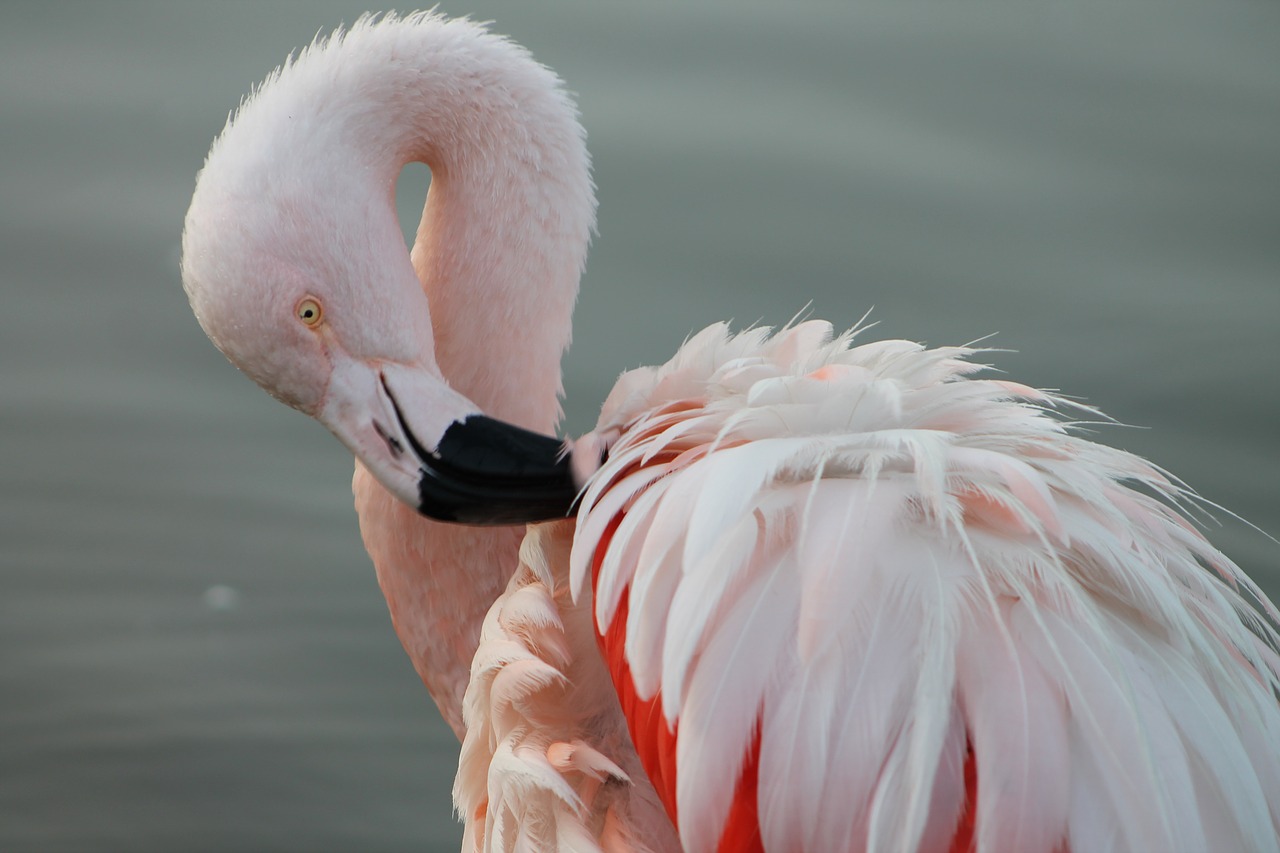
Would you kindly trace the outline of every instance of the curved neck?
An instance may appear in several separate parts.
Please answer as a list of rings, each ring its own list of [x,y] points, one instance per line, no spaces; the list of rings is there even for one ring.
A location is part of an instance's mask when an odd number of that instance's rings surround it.
[[[572,103],[557,77],[516,45],[469,25],[455,34],[456,21],[407,31],[418,43],[400,46],[370,87],[357,87],[368,106],[383,115],[385,135],[370,147],[384,152],[380,180],[393,203],[395,182],[407,162],[426,162],[433,176],[412,253],[412,264],[429,300],[437,364],[450,384],[490,415],[540,432],[553,432],[560,418],[560,361],[571,336],[571,319],[596,210],[585,137]]]
[[[432,169],[432,181],[412,255],[412,266],[428,298],[435,359],[448,383],[490,415],[537,431],[552,432],[559,418],[560,358],[569,342],[571,315],[596,210],[585,141],[574,107],[555,76],[518,47],[466,21],[445,21],[426,14],[400,23],[357,24],[341,43],[311,50],[343,51],[330,62],[316,62],[310,51],[292,70],[315,104],[315,115],[293,126],[301,154],[326,158],[335,181],[359,180],[379,247],[403,246],[394,210],[394,185],[405,163],[422,160]],[[354,488],[364,541],[373,559],[399,637],[448,721],[460,732],[461,699],[483,616],[517,566],[520,530],[451,528],[425,520],[394,500],[358,466]]]

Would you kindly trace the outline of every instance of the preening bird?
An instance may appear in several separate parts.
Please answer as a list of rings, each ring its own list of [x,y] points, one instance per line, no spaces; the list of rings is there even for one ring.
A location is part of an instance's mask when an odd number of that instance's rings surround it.
[[[1280,660],[1275,607],[1187,518],[1190,491],[1149,462],[1080,437],[1062,398],[982,374],[975,350],[857,339],[816,320],[736,333],[719,324],[693,335],[667,363],[622,374],[593,432],[571,444],[552,437],[559,417],[560,365],[596,209],[584,134],[561,81],[520,47],[472,22],[424,14],[363,19],[288,61],[243,103],[209,151],[184,225],[182,277],[196,317],[217,348],[273,396],[322,422],[355,454],[354,496],[362,533],[402,644],[462,746],[454,793],[469,849],[716,851],[1280,851]],[[397,174],[412,160],[428,163],[433,177],[412,253],[406,253],[392,202]]]

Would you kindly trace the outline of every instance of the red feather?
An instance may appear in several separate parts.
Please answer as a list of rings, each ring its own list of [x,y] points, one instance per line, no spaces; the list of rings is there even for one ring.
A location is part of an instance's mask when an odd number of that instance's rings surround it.
[[[976,809],[978,790],[978,783],[976,763],[972,745],[968,744],[964,767],[965,793],[965,805],[948,853],[970,853],[974,848],[975,836]]]
[[[760,733],[757,727],[747,759],[744,763],[718,849],[718,853],[735,853],[742,850],[748,853],[763,853],[763,846],[759,824],[757,790],[760,743]]]
[[[637,695],[625,654],[625,635],[629,610],[627,590],[623,592],[617,612],[607,630],[602,633],[597,623],[597,637],[604,659],[609,670],[641,764],[662,801],[673,824],[677,825],[676,792],[676,727],[667,727],[662,715],[660,691],[648,699],[642,699]],[[596,582],[604,555],[622,518],[621,513],[611,521],[601,538],[593,559],[592,572],[593,584]]]

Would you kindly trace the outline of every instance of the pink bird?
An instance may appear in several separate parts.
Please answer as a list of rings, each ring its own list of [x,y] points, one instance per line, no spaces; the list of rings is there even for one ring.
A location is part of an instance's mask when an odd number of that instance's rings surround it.
[[[454,792],[468,850],[907,851],[1280,851],[1280,660],[1275,607],[1183,514],[1195,495],[1145,460],[1085,440],[1053,412],[1068,404],[1051,394],[981,376],[971,348],[928,348],[902,341],[859,342],[819,321],[734,333],[719,324],[694,335],[667,364],[624,373],[606,402],[596,430],[572,446],[551,437],[559,418],[560,368],[596,208],[584,135],[561,81],[521,48],[473,23],[426,14],[364,18],[289,61],[244,102],[211,149],[184,225],[182,279],[197,318],[218,349],[273,396],[322,422],[356,455],[354,494],[362,532],[402,644],[462,746]],[[393,205],[395,179],[410,161],[428,163],[433,179],[412,253],[406,256]]]

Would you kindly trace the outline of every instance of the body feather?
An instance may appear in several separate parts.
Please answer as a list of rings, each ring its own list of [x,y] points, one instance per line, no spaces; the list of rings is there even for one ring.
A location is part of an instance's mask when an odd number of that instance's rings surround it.
[[[665,772],[677,776],[664,797],[687,851],[715,850],[731,827],[744,766],[758,767],[753,818],[764,850],[946,850],[970,841],[976,851],[1276,850],[1280,810],[1276,634],[1266,599],[1182,514],[1196,497],[1155,467],[1129,454],[1087,441],[1051,411],[1071,409],[1060,397],[975,375],[972,350],[883,341],[860,346],[811,321],[770,336],[759,328],[735,336],[720,324],[695,335],[668,364],[623,375],[589,441],[609,447],[607,460],[585,488],[570,563],[574,595],[589,599],[606,654],[624,658],[623,687],[662,710],[629,722],[637,741],[656,725],[676,734]],[[626,613],[622,648],[609,646],[620,611]]]
[[[454,788],[455,806],[465,823],[464,850],[603,853],[677,851],[678,847],[657,796],[639,764],[602,662],[595,650],[590,608],[573,604],[567,590],[568,556],[572,524],[563,522],[532,528],[521,547],[521,562],[505,593],[494,603],[484,621],[463,704],[466,731]]]

